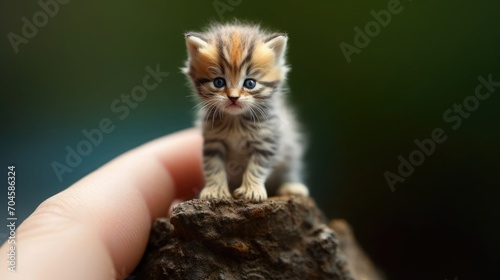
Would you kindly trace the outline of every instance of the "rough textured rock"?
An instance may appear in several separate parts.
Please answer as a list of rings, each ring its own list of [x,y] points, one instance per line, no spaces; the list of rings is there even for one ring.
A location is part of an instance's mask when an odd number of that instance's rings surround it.
[[[325,224],[326,220],[310,198],[284,197],[270,199],[260,203],[251,203],[239,200],[192,200],[182,203],[175,208],[170,219],[160,219],[155,223],[146,253],[133,275],[140,279],[256,279],[353,279],[343,255],[338,249],[339,242],[331,229]]]
[[[339,248],[345,255],[348,261],[348,266],[355,279],[360,280],[381,280],[385,279],[382,272],[380,272],[368,257],[355,238],[351,226],[344,220],[338,219],[336,220],[332,220],[329,225],[334,231],[339,241]]]

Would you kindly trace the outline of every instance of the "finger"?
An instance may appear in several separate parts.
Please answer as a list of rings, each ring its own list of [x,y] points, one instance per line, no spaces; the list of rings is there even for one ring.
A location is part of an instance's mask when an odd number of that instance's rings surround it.
[[[130,272],[138,262],[146,246],[152,221],[160,215],[165,215],[172,200],[177,197],[185,197],[193,193],[193,188],[202,186],[201,157],[202,138],[198,130],[189,130],[156,140],[124,154],[82,179],[66,190],[46,200],[35,211],[18,229],[18,271],[15,275],[24,279],[111,279]],[[7,269],[1,269],[0,279],[14,274],[3,274]],[[0,250],[1,255],[7,254],[7,243]]]

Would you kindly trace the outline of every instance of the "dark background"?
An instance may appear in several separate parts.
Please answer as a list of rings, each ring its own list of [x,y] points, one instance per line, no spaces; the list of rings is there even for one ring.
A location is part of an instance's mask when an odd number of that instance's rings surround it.
[[[46,198],[60,191],[119,154],[154,138],[191,126],[194,112],[185,78],[179,71],[186,57],[183,32],[200,29],[212,20],[229,20],[235,17],[260,23],[289,34],[289,61],[293,68],[289,76],[290,101],[296,108],[311,141],[307,159],[309,184],[314,198],[330,218],[346,218],[353,226],[361,244],[390,279],[484,279],[495,274],[499,249],[497,225],[500,221],[498,212],[500,152],[500,87],[454,130],[443,118],[444,112],[474,93],[480,75],[500,82],[500,5],[494,1],[401,1],[402,11],[392,17],[390,22],[348,63],[339,46],[342,41],[352,45],[356,26],[363,28],[373,18],[369,11],[387,9],[388,1],[277,1],[221,0],[232,8],[219,16],[213,1],[72,1],[59,7],[59,12],[15,53],[7,35],[10,31],[21,36],[22,16],[32,20],[33,14],[41,9],[36,1],[3,1],[1,5],[1,91],[0,166],[2,182],[6,182],[7,164],[17,165],[17,216],[23,220]],[[50,165],[55,161],[64,163],[67,145],[74,148],[83,139],[82,130],[97,128],[100,120],[108,117],[116,127],[74,170],[59,181]],[[387,171],[397,173],[399,154],[406,158],[416,147],[413,140],[429,138],[434,128],[443,128],[448,138],[403,182],[396,185],[392,193],[383,175]],[[157,66],[171,74],[122,121],[110,108],[111,102],[141,83],[147,65]],[[6,239],[7,230],[0,227],[0,240]],[[1,193],[3,203],[7,203],[6,187]],[[0,217],[5,221],[6,210],[0,210]]]

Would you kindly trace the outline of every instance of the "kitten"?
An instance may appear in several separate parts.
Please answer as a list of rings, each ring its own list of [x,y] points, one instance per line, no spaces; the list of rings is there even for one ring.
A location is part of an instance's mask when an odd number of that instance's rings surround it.
[[[301,137],[296,126],[294,116],[287,107],[283,89],[287,73],[289,69],[285,62],[287,35],[282,33],[269,33],[256,26],[237,24],[212,25],[203,33],[190,32],[185,35],[188,52],[188,59],[183,72],[190,78],[198,99],[200,108],[197,119],[197,126],[202,129],[204,139],[203,152],[203,162],[205,181],[205,186],[200,194],[200,198],[231,198],[233,193],[235,198],[256,201],[265,200],[268,195],[266,189],[272,194],[285,195],[308,195],[308,188],[302,183],[301,172],[302,156],[303,150]]]

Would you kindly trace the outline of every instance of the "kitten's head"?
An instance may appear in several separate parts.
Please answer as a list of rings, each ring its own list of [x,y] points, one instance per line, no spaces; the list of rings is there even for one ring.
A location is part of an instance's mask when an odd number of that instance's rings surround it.
[[[188,52],[188,59],[183,72],[188,75],[192,82],[199,98],[207,110],[212,109],[234,115],[259,110],[276,93],[284,80],[288,69],[286,65],[284,56],[286,48],[287,38],[286,34],[280,33],[268,33],[255,26],[251,26],[236,24],[216,25],[209,28],[206,32],[200,33],[190,32],[185,35]]]

